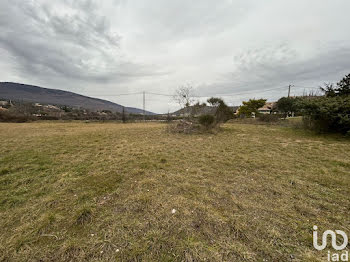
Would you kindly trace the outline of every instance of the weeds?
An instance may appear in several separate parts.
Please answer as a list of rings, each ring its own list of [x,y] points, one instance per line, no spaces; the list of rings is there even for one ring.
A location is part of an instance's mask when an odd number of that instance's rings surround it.
[[[84,225],[90,223],[91,223],[92,219],[92,212],[90,208],[85,207],[77,212],[76,219],[76,224],[79,225]]]

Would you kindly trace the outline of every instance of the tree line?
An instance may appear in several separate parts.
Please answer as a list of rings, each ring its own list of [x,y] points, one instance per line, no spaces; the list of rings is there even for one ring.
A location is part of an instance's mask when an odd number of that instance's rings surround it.
[[[265,122],[278,121],[281,119],[285,119],[290,116],[302,116],[304,127],[320,132],[336,132],[350,135],[350,74],[348,74],[336,84],[326,83],[320,89],[323,94],[318,96],[314,95],[295,97],[283,97],[278,100],[271,109],[270,114],[266,115],[259,112],[259,108],[263,107],[266,103],[267,99],[251,99],[243,102],[236,113],[220,98],[213,97],[208,99],[205,103],[196,102],[193,93],[193,88],[190,86],[183,86],[177,90],[174,98],[184,110],[186,113],[185,117],[188,121],[199,124],[208,129],[215,127],[233,118],[249,118],[254,115],[260,120]],[[207,106],[212,108],[211,112],[198,115],[197,112]]]

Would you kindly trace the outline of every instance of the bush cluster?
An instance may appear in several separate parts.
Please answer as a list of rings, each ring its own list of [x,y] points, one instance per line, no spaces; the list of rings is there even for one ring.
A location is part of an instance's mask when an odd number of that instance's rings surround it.
[[[208,129],[208,128],[212,127],[215,123],[215,117],[212,115],[207,114],[205,115],[201,115],[198,120],[199,120],[199,124],[200,124],[206,128]]]
[[[333,84],[326,84],[325,88],[321,88],[325,94],[324,96],[313,99],[305,99],[300,103],[303,116],[303,120],[306,127],[321,132],[337,132],[345,134],[350,134],[350,74],[347,74],[334,88]]]
[[[270,123],[275,123],[280,121],[280,115],[276,114],[259,114],[258,116],[258,120],[263,122]]]
[[[350,131],[350,96],[348,95],[346,96],[342,96],[322,97],[315,99],[304,99],[301,106],[303,114],[303,120],[305,127],[315,130],[319,132],[337,132],[345,134]]]
[[[32,121],[34,118],[30,116],[21,114],[10,113],[6,111],[0,111],[0,122],[7,122],[22,123],[30,121]]]

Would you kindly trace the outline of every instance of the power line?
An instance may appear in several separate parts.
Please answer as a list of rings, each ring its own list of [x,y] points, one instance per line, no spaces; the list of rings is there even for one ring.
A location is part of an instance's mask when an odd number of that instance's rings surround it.
[[[311,89],[315,88],[319,88],[317,87],[312,87],[298,86],[299,85],[293,87],[302,88],[313,88]]]
[[[143,92],[135,92],[137,93],[132,93],[116,94],[101,94],[103,95],[99,94],[92,94],[88,96],[104,96],[102,97],[111,96],[111,97],[118,96],[125,96],[132,95],[143,94]]]
[[[217,94],[202,96],[194,95],[191,97],[198,98],[207,98],[212,96],[223,97],[234,97],[238,96],[254,94],[254,93],[258,94],[267,92],[275,90],[279,90],[288,87],[288,97],[290,96],[291,88],[291,87],[302,88],[315,88],[313,87],[307,87],[291,85],[291,84],[287,86],[273,88],[258,90],[248,90],[245,92],[238,93],[224,94]],[[145,91],[141,92],[126,93],[114,94],[109,94],[95,95],[91,95],[89,96],[110,97],[128,96],[133,95],[143,95],[143,113],[144,119],[145,121],[146,109],[146,94],[158,96],[170,97],[174,97],[174,95],[172,94],[168,94],[153,92],[148,92]]]
[[[274,88],[262,90],[253,90],[242,93],[238,93],[224,94],[216,94],[204,96],[201,96],[193,95],[193,97],[200,98],[205,98],[213,96],[220,96],[227,97],[241,95],[249,94],[254,93],[260,93],[281,89],[286,87],[277,87],[279,88]],[[151,92],[147,92],[147,94],[157,95],[162,96],[173,97],[174,95],[158,93]]]
[[[278,90],[286,87],[284,86],[282,87],[272,88],[268,89],[256,90],[252,90],[245,92],[238,93],[224,94],[215,94],[203,96],[193,95],[193,97],[200,98],[204,98],[214,96],[219,96],[228,97],[233,96],[244,95],[254,93],[261,93],[268,92],[274,90]],[[111,94],[91,94],[88,96],[92,96],[111,97],[125,96],[134,95],[143,95],[144,92],[134,92],[135,93],[131,93]],[[145,92],[147,94],[162,96],[169,97],[174,97],[174,95],[172,94],[168,94],[152,92]],[[291,85],[291,87],[302,88],[318,88],[316,87],[311,87],[299,86]]]
[[[222,94],[215,94],[203,96],[193,95],[193,97],[200,98],[204,98],[214,96],[224,96],[226,97],[240,95],[249,94],[257,92],[261,93],[280,89],[285,87],[277,87],[279,88],[274,88],[262,90],[253,90],[241,93]],[[108,97],[106,96],[114,97],[121,96],[136,95],[140,95],[144,93],[144,92],[134,92],[136,93],[131,93],[113,94],[105,94],[99,95],[101,94],[90,94],[90,96],[97,96]],[[170,97],[174,97],[174,95],[173,94],[169,94],[150,92],[145,92],[147,94],[163,96]]]
[[[237,93],[226,95],[222,95],[221,96],[233,96],[242,95],[256,93],[262,93],[274,90],[276,90],[281,89],[286,87],[284,86],[282,87],[274,88],[262,90],[252,90],[248,92],[241,93]],[[218,96],[219,96],[221,95],[219,94]]]
[[[173,97],[174,95],[167,94],[155,93],[151,92],[147,92],[147,94],[157,95],[162,96]]]

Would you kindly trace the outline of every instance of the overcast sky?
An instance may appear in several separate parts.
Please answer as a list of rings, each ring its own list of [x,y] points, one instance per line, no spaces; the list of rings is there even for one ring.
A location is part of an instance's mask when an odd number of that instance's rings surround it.
[[[300,94],[326,82],[335,82],[350,72],[350,32],[349,0],[200,0],[196,1],[180,0],[49,0],[0,0],[0,81],[11,81],[76,92],[113,101],[127,106],[142,107],[142,95],[118,96],[113,95],[146,91],[172,95],[177,87],[187,83],[194,86],[196,96],[220,96],[231,105],[238,105],[247,98],[266,98],[271,101],[287,94],[287,84],[294,84],[291,94]],[[160,113],[174,110],[178,107],[171,97],[147,95],[147,110]]]

